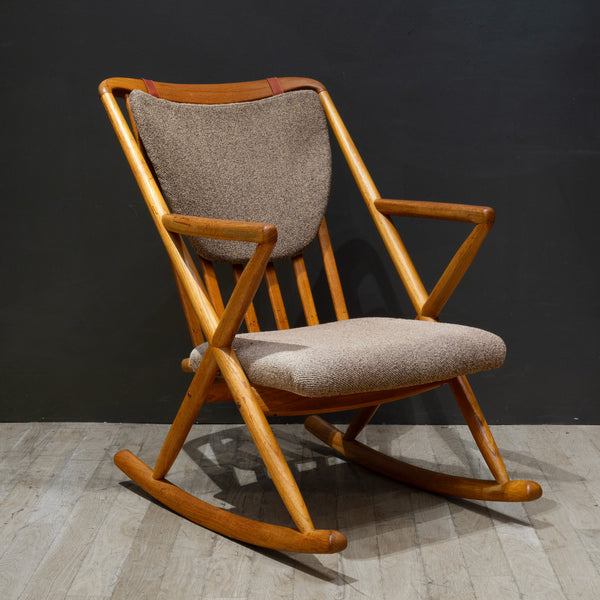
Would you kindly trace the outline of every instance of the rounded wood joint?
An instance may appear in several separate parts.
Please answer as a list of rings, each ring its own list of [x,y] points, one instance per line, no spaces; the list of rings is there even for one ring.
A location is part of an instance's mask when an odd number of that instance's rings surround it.
[[[278,237],[277,226],[270,224],[265,224],[262,229],[263,237],[263,243],[275,243]]]
[[[103,80],[98,87],[98,92],[100,96],[111,91],[111,87],[109,83],[109,80]]]
[[[490,225],[494,223],[495,219],[495,210],[490,207],[483,207],[482,210],[482,222],[490,224]]]
[[[416,320],[432,322],[439,322],[439,319],[427,316],[419,313],[415,318]]]
[[[329,544],[327,553],[336,553],[344,550],[347,546],[348,541],[345,535],[338,531],[332,530],[329,536]]]
[[[292,91],[302,89],[309,89],[319,93],[327,90],[321,82],[310,78],[298,77],[278,77],[279,81],[284,92]]]
[[[535,500],[541,497],[543,493],[542,487],[537,482],[526,480],[513,480],[506,483],[502,486],[502,491],[505,501],[511,501],[522,502]]]
[[[100,96],[107,94],[113,94],[118,97],[122,97],[133,90],[138,89],[142,91],[147,91],[143,80],[130,78],[116,77],[106,79],[99,84],[98,91]]]

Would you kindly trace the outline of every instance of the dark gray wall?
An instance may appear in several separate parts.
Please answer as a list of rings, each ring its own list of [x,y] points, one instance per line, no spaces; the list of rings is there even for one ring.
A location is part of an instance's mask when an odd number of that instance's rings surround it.
[[[170,421],[190,378],[177,368],[189,346],[166,259],[96,93],[97,83],[109,76],[142,76],[162,81],[211,83],[257,79],[273,75],[308,75],[326,83],[383,196],[492,205],[497,211],[496,225],[467,277],[442,315],[445,320],[485,327],[504,336],[510,350],[504,368],[471,378],[492,423],[600,423],[599,394],[597,231],[600,184],[598,3],[591,1],[420,1],[367,3],[354,0],[306,2],[226,1],[220,3],[140,1],[22,3],[11,0],[1,8],[3,136],[3,194],[0,420]],[[337,155],[329,221],[352,314],[413,314],[352,182]],[[400,223],[402,235],[430,286],[466,231],[461,225],[418,221]],[[450,395],[440,391],[382,408],[378,419],[389,422],[452,422],[460,420]],[[201,414],[204,422],[237,419],[229,406],[210,406]],[[322,274],[312,273],[322,289]]]

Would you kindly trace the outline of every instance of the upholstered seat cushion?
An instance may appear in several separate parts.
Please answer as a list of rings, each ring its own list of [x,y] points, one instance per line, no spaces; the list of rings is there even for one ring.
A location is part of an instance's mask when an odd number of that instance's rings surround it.
[[[284,390],[311,397],[325,396],[391,389],[433,382],[498,367],[503,363],[506,350],[503,339],[487,331],[460,325],[391,318],[360,318],[286,330],[240,334],[235,337],[233,347],[251,383]],[[192,351],[190,360],[193,370],[197,368],[208,344],[203,344]]]

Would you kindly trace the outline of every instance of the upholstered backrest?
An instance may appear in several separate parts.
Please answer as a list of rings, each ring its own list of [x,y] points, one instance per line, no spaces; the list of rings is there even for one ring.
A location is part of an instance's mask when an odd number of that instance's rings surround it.
[[[135,89],[130,96],[130,105],[143,145],[155,171],[165,197],[173,212],[204,217],[271,223],[278,227],[278,241],[273,253],[273,259],[289,258],[300,253],[315,237],[326,208],[331,178],[331,157],[326,118],[317,93],[310,90],[293,91],[256,101],[229,104],[207,105],[178,103],[157,98]],[[254,244],[193,238],[192,242],[198,253],[206,259],[235,263],[246,262],[254,250]]]

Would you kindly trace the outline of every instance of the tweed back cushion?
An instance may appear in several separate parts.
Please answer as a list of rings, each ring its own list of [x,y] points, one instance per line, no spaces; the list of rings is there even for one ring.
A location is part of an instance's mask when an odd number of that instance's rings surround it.
[[[315,237],[324,214],[329,194],[331,171],[331,157],[326,118],[317,94],[309,90],[294,91],[256,101],[231,104],[203,105],[170,102],[136,90],[130,94],[130,105],[143,145],[154,168],[164,195],[173,212],[204,217],[272,223],[278,228],[278,241],[273,253],[273,259],[288,258],[300,253]],[[235,263],[247,262],[255,247],[248,243],[192,238],[192,243],[198,253],[206,259]]]
[[[305,396],[314,397],[392,389],[434,382],[498,367],[504,362],[506,347],[501,338],[489,332],[468,326],[403,319],[371,317],[354,319],[286,330],[238,334],[234,339],[233,348],[251,383],[285,390]],[[207,347],[206,342],[192,351],[190,358],[192,368],[196,370]]]

